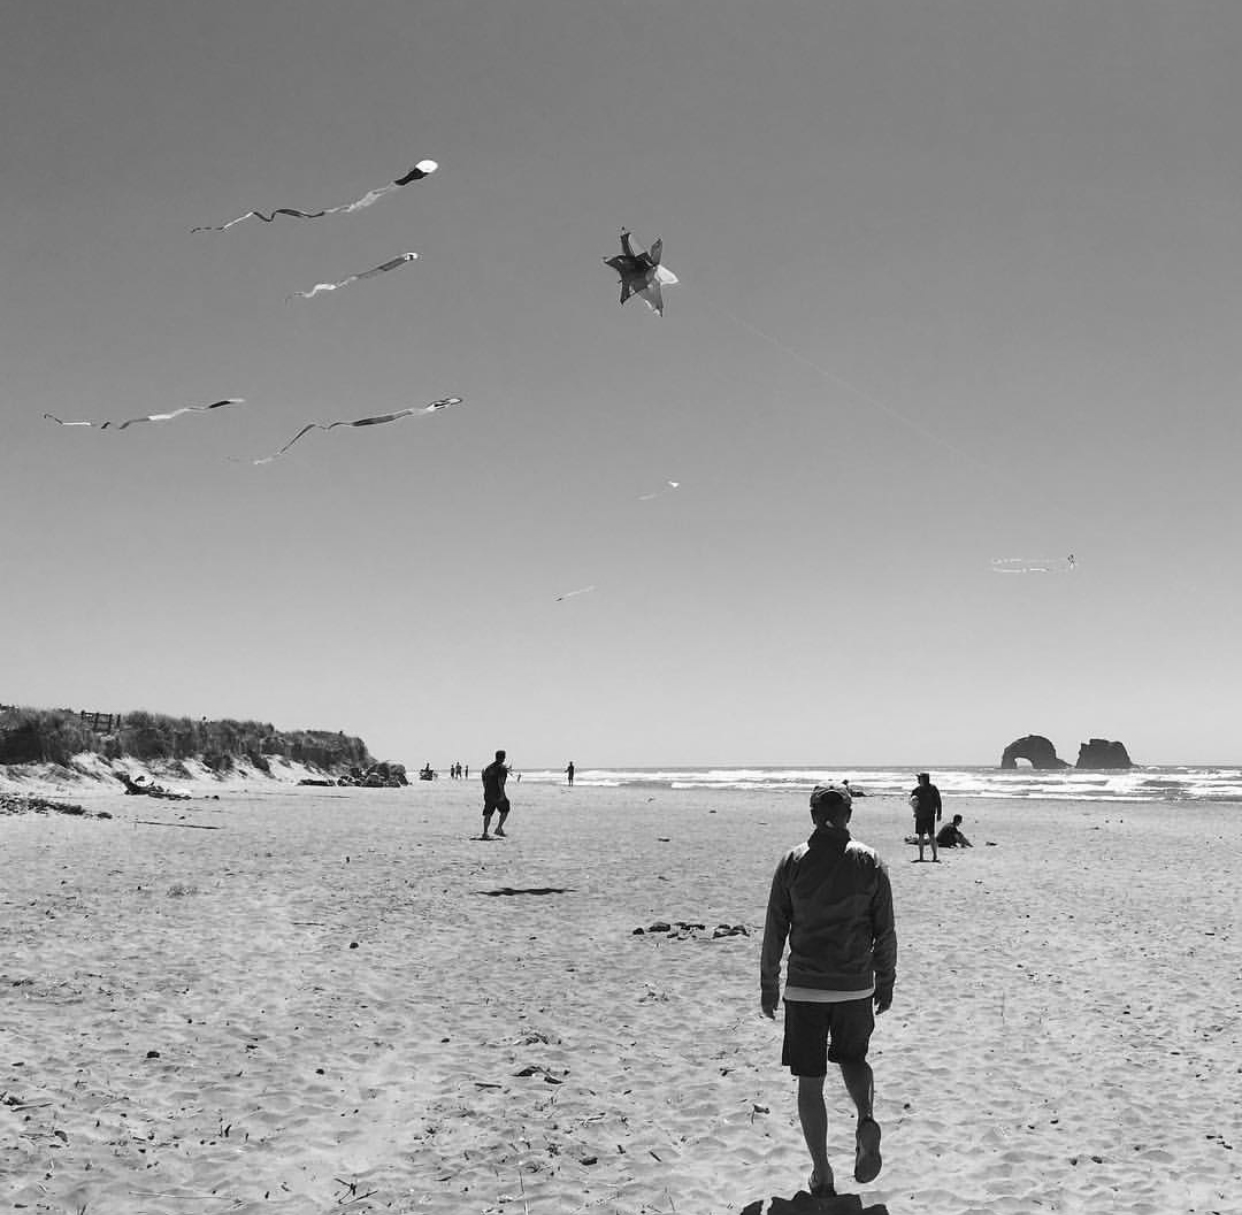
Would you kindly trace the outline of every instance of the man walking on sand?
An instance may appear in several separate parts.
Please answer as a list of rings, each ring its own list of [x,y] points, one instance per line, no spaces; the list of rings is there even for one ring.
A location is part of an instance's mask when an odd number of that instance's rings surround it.
[[[874,850],[853,840],[847,827],[853,810],[849,793],[836,785],[816,786],[809,802],[815,828],[808,841],[785,853],[776,869],[771,886],[761,956],[761,1005],[764,1016],[774,1019],[778,1002],[781,959],[789,939],[782,1061],[798,1079],[798,1114],[813,1166],[808,1185],[813,1198],[834,1196],[834,1175],[827,1158],[827,1116],[823,1091],[828,1062],[836,1063],[857,1110],[854,1178],[863,1185],[874,1180],[881,1170],[880,1128],[874,1118],[873,1072],[866,1060],[876,1012],[883,1013],[892,1005],[897,950],[891,889],[887,870]]]
[[[509,771],[505,763],[506,751],[502,749],[495,752],[495,760],[483,770],[482,777],[484,795],[482,839],[487,840],[493,838],[489,833],[490,824],[493,813],[500,811],[495,833],[496,837],[506,837],[504,825],[510,811],[510,804],[504,789]]]
[[[930,782],[930,773],[923,772],[918,774],[918,784],[909,797],[909,802],[914,812],[915,820],[915,830],[919,851],[918,862],[924,862],[924,837],[926,836],[931,848],[933,862],[939,862],[936,837],[936,824],[942,817],[942,803],[938,788]]]

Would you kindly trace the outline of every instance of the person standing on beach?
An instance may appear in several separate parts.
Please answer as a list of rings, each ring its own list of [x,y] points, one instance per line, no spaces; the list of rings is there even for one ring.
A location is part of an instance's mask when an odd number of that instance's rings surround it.
[[[866,1059],[876,1013],[883,1013],[892,1005],[897,947],[890,880],[885,866],[873,849],[853,840],[848,829],[853,807],[849,793],[836,785],[815,787],[809,802],[814,828],[809,840],[786,853],[777,866],[771,885],[760,962],[761,1008],[764,1015],[774,1020],[779,998],[780,968],[785,946],[789,942],[782,1061],[798,1079],[798,1113],[813,1167],[808,1185],[813,1198],[835,1195],[833,1172],[827,1158],[827,1117],[823,1089],[828,1062],[836,1063],[857,1111],[854,1180],[866,1185],[881,1171],[880,1128],[874,1117],[874,1075]]]
[[[936,824],[942,817],[942,803],[940,793],[937,787],[931,783],[929,773],[923,772],[918,774],[918,784],[908,798],[915,815],[915,831],[919,851],[918,862],[924,862],[924,837],[926,836],[931,848],[933,862],[939,862],[936,838]]]
[[[498,811],[499,815],[495,835],[499,837],[505,837],[504,825],[510,811],[510,803],[504,790],[509,771],[505,763],[506,751],[502,749],[495,752],[495,760],[483,770],[482,777],[484,795],[482,840],[492,839],[489,831],[492,815]]]
[[[569,787],[573,787],[574,782],[575,766],[571,759],[566,769],[567,781]]]

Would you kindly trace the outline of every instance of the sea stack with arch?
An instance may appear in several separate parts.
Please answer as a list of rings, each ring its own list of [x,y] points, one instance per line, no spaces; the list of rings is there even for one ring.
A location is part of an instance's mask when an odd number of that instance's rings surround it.
[[[1068,762],[1059,758],[1051,741],[1043,736],[1032,734],[1018,739],[1008,745],[1003,752],[1000,765],[1001,769],[1016,769],[1018,759],[1026,760],[1032,768],[1044,770],[1064,769],[1071,766]]]
[[[1123,742],[1096,738],[1080,745],[1077,762],[1073,765],[1058,757],[1053,743],[1046,737],[1032,734],[1019,738],[1004,748],[1000,764],[1001,769],[1017,769],[1019,760],[1025,760],[1032,768],[1040,770],[1058,770],[1073,767],[1077,769],[1129,769],[1133,765]]]

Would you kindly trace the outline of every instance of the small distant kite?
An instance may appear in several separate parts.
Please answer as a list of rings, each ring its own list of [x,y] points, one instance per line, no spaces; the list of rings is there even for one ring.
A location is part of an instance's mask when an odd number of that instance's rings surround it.
[[[1072,573],[1076,568],[1076,559],[1073,553],[1063,558],[1045,559],[1011,558],[994,558],[991,563],[992,572],[1002,574]]]
[[[392,270],[417,259],[419,254],[412,252],[407,252],[369,270],[353,275],[333,283],[318,283],[310,291],[298,291],[287,297],[287,300],[297,297],[310,299],[321,292],[333,291],[355,282],[373,277]]]
[[[370,206],[383,197],[415,181],[421,180],[433,174],[439,168],[435,160],[423,160],[401,177],[384,186],[371,191],[356,201],[319,211],[307,211],[291,208],[276,208],[268,214],[253,209],[221,226],[201,226],[193,228],[192,232],[209,231],[225,231],[249,218],[257,218],[269,224],[279,215],[304,219],[317,218],[333,214],[349,214]]]
[[[421,417],[430,415],[462,402],[462,398],[451,397],[435,401],[424,407],[413,407],[387,414],[367,417],[356,420],[335,421],[327,424],[311,423],[303,427],[292,439],[276,452],[269,456],[254,460],[252,464],[263,465],[270,463],[285,453],[307,433],[313,429],[329,430],[340,426],[361,427],[383,424],[414,416]]]
[[[560,602],[581,595],[593,592],[597,589],[592,585],[564,593],[556,597],[555,601]]]
[[[663,316],[663,303],[661,285],[672,285],[678,282],[677,276],[660,264],[662,255],[662,239],[657,239],[647,253],[640,248],[636,253],[630,241],[631,232],[623,230],[620,236],[622,254],[602,260],[620,275],[620,304],[624,304],[632,294],[642,297],[649,308],[659,315]]]
[[[676,481],[667,480],[662,488],[656,491],[639,496],[638,501],[647,501],[655,499],[675,491],[680,488],[680,483]]]
[[[237,398],[221,399],[208,405],[183,407],[168,413],[148,415],[143,417],[129,419],[120,423],[112,421],[97,422],[85,421],[65,421],[49,413],[44,413],[44,417],[64,426],[95,427],[101,429],[114,428],[122,430],[132,425],[143,422],[164,422],[190,412],[206,412],[229,406],[243,404],[245,399]]]

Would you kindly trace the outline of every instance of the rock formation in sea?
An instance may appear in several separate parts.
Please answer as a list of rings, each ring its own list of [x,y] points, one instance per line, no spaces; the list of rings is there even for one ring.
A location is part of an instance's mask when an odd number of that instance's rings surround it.
[[[1088,742],[1080,744],[1079,755],[1075,766],[1080,769],[1128,769],[1133,766],[1123,742],[1092,738]]]
[[[1068,762],[1059,758],[1051,741],[1047,737],[1036,735],[1027,735],[1012,742],[1004,749],[1000,765],[1002,769],[1013,769],[1017,767],[1017,760],[1026,759],[1033,768],[1047,770],[1063,769],[1071,766]]]

